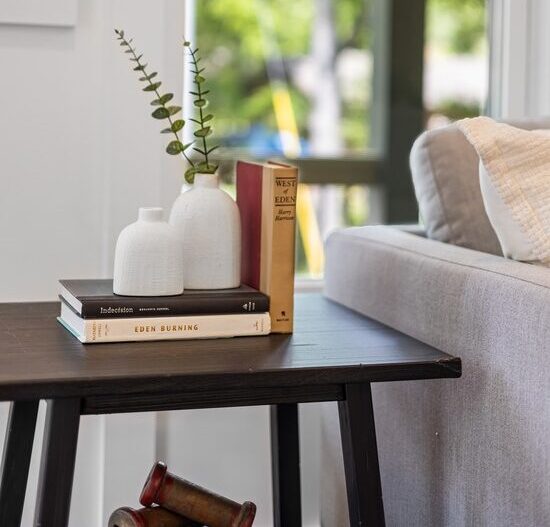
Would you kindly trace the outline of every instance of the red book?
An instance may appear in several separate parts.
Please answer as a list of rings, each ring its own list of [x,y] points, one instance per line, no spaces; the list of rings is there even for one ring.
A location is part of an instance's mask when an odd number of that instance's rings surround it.
[[[237,202],[241,215],[242,237],[241,282],[257,289],[270,297],[271,330],[275,333],[291,333],[293,324],[293,303],[294,287],[296,199],[298,184],[298,173],[297,168],[276,163],[258,164],[240,161],[237,164]]]
[[[237,166],[237,202],[240,211],[241,223],[243,227],[241,261],[241,283],[248,285],[259,290],[260,284],[261,229],[262,205],[262,181],[263,165],[238,161]]]

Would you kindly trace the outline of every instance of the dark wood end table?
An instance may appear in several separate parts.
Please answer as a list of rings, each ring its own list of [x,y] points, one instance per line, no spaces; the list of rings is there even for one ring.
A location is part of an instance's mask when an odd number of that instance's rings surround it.
[[[68,521],[80,415],[255,405],[271,405],[271,423],[274,525],[278,527],[301,526],[298,403],[338,400],[350,520],[352,525],[384,526],[384,516],[370,382],[459,377],[462,373],[459,360],[314,294],[297,295],[294,335],[209,340],[82,345],[55,321],[60,308],[58,303],[0,304],[0,400],[12,401],[3,456],[0,486],[0,526],[19,527],[23,507],[39,399],[48,401],[35,519],[35,525],[42,527],[64,527]]]

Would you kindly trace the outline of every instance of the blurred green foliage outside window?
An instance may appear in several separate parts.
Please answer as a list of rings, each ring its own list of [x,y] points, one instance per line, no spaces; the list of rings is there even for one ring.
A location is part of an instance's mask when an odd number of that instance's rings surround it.
[[[224,148],[225,156],[233,160],[242,156],[262,159],[286,155],[280,132],[286,127],[295,135],[298,145],[295,155],[320,158],[358,156],[366,153],[375,130],[371,130],[370,121],[372,105],[372,45],[375,31],[382,31],[371,20],[374,0],[196,0],[196,39],[207,68],[211,103],[216,110],[215,134]],[[484,100],[487,53],[484,0],[426,0],[425,90],[426,126],[431,127],[480,113]],[[322,272],[322,265],[312,264],[307,247],[313,238],[318,251],[322,251],[322,241],[333,228],[349,225],[362,225],[372,220],[369,209],[370,189],[366,186],[309,185],[307,191],[308,200],[315,217],[314,233],[299,230],[297,271],[300,275],[317,276]],[[286,96],[281,99],[274,96],[278,89]]]

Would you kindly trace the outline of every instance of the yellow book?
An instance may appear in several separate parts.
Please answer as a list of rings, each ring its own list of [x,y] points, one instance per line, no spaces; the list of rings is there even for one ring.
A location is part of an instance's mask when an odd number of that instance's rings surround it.
[[[242,282],[258,289],[270,297],[271,333],[291,333],[293,329],[293,310],[295,255],[296,203],[298,183],[298,171],[296,167],[276,163],[258,164],[239,161],[237,165],[237,201],[240,210],[242,229]]]

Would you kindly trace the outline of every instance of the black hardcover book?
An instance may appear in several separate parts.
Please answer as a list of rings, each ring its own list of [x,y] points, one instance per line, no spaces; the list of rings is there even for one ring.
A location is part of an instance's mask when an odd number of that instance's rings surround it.
[[[144,297],[122,296],[113,293],[113,281],[109,279],[82,279],[78,280],[60,280],[60,297],[67,304],[79,315],[83,318],[118,318],[141,317],[195,315],[204,314],[248,313],[269,311],[269,298],[262,293],[248,286],[243,285],[238,288],[219,290],[187,290],[181,295],[158,297]]]

